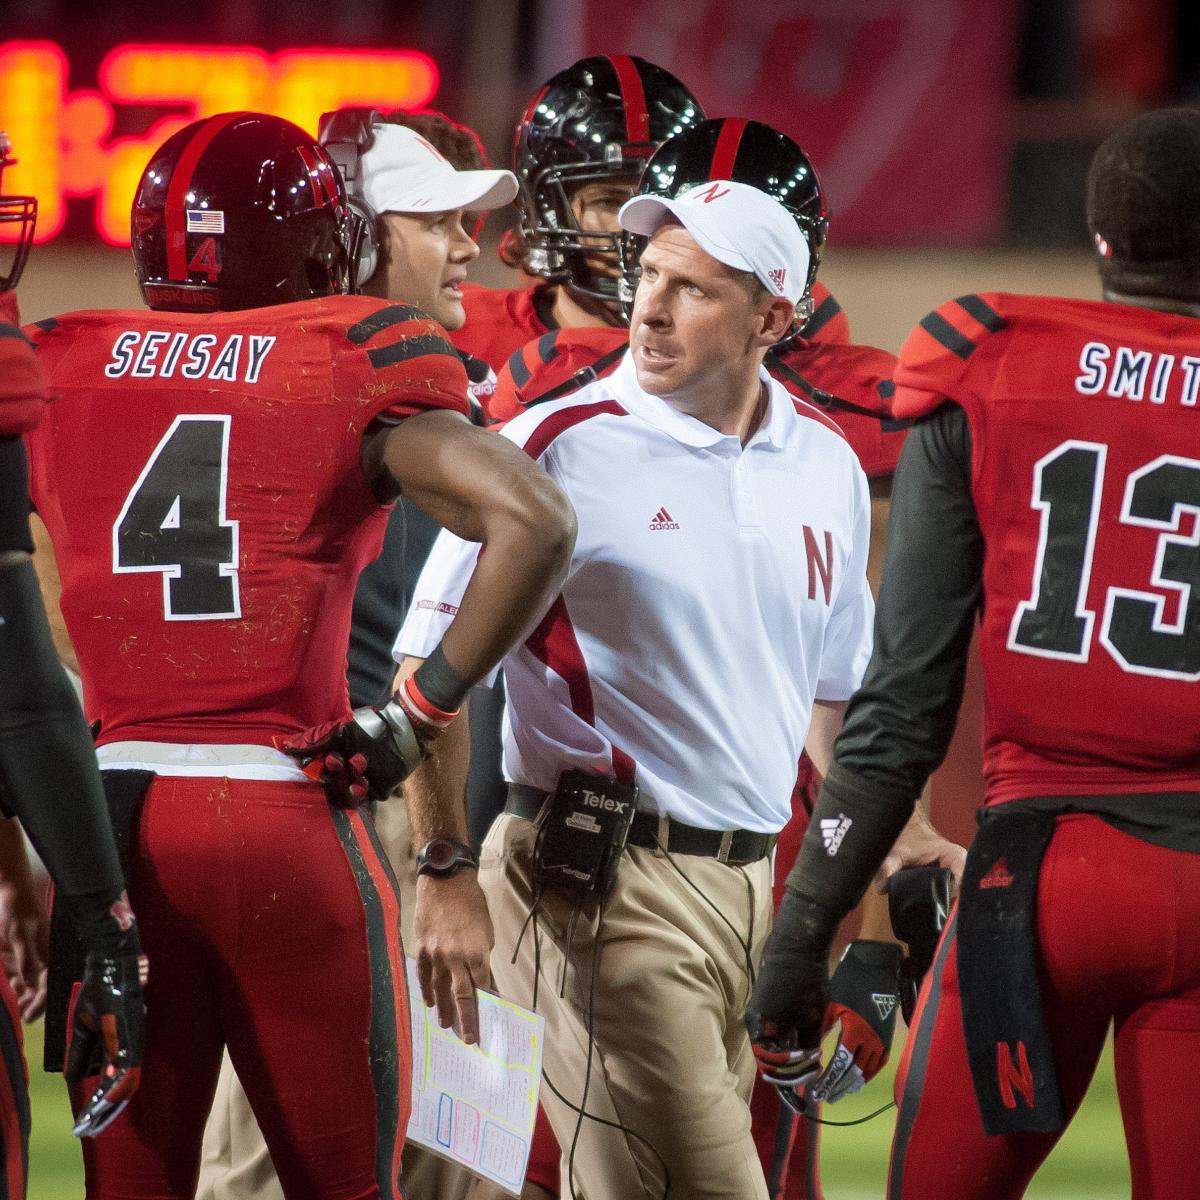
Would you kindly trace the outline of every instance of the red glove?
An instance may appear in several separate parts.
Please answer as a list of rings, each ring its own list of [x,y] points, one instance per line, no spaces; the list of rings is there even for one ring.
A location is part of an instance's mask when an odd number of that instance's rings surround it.
[[[831,1061],[809,1087],[808,1096],[815,1102],[834,1102],[861,1089],[887,1062],[894,1033],[899,1002],[899,974],[903,953],[899,944],[862,940],[853,942],[846,948],[830,983],[831,1000],[826,1015],[826,1030],[840,1022],[839,1044]]]

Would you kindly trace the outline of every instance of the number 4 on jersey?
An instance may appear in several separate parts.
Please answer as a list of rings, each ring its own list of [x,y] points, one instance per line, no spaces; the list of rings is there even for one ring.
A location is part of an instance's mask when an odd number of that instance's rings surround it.
[[[238,523],[226,519],[226,491],[230,425],[230,416],[177,416],[146,463],[129,493],[113,528],[113,569],[115,573],[162,572],[166,620],[205,620],[241,617],[238,578]]]

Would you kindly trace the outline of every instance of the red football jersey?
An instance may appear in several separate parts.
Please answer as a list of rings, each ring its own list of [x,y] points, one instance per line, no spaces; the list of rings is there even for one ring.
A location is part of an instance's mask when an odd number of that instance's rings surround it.
[[[379,553],[387,514],[368,488],[359,460],[362,434],[374,420],[396,421],[429,408],[466,412],[464,368],[439,326],[409,308],[366,297],[339,296],[263,309],[214,314],[105,311],[77,312],[30,328],[56,400],[29,439],[32,496],[54,542],[62,581],[62,609],[81,664],[88,717],[101,723],[100,739],[271,744],[274,737],[347,716],[346,653],[352,601],[359,571]]]
[[[18,327],[18,310],[16,293],[11,291],[0,292],[0,437],[17,436],[34,427],[40,419],[49,397],[44,376],[28,340]]]
[[[800,341],[779,360],[767,359],[768,370],[799,398],[823,406],[822,392],[869,412],[859,413],[835,407],[821,407],[846,436],[869,478],[892,475],[903,443],[903,432],[892,427],[890,407],[891,375],[896,359],[888,352],[870,347]],[[580,327],[544,333],[512,355],[498,375],[489,415],[496,421],[507,421],[526,407],[569,380],[584,368],[594,368],[598,379],[615,369],[628,342],[628,330],[608,327]]]
[[[468,282],[462,288],[466,321],[463,328],[448,335],[456,347],[487,362],[498,375],[511,357],[529,343],[557,329],[550,323],[548,285],[541,282],[519,288],[495,289]],[[849,344],[850,338],[849,323],[843,311],[823,284],[815,281],[812,291],[814,311],[805,329],[807,339],[825,344]],[[495,395],[485,406],[489,418],[494,421],[508,420],[517,410],[510,388],[508,396]],[[609,337],[625,340],[626,329],[603,326],[595,330],[604,345]],[[560,378],[557,374],[548,378],[547,390]],[[569,379],[572,370],[560,376]],[[580,361],[577,366],[588,365],[586,361]]]
[[[538,299],[543,301],[541,307],[548,308],[545,298],[547,285],[541,283],[522,287],[498,289],[468,282],[463,285],[462,292],[466,321],[462,328],[449,334],[452,343],[458,348],[483,360],[497,373],[512,353],[527,341],[547,332],[550,327],[539,313]]]
[[[985,683],[984,769],[989,802],[1020,797],[1191,790],[1200,783],[1200,320],[1111,303],[985,293],[950,302],[925,318],[901,348],[893,406],[897,416],[925,415],[950,398],[966,411],[972,439],[972,493],[985,543],[981,652]]]

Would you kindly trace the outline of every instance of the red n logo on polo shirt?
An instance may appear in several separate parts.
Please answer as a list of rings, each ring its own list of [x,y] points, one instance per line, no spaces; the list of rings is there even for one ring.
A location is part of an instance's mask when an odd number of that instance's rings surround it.
[[[831,603],[833,550],[831,532],[823,530],[824,544],[824,558],[818,546],[816,535],[809,526],[803,525],[809,584],[807,597],[811,600],[816,598],[816,585],[819,577],[823,590],[824,601],[827,606]]]

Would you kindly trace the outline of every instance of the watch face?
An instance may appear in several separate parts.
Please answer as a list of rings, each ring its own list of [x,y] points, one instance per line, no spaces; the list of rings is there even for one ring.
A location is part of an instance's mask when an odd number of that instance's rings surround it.
[[[452,841],[441,839],[434,839],[425,847],[425,860],[432,869],[437,870],[447,869],[455,863],[457,855],[457,847]]]

